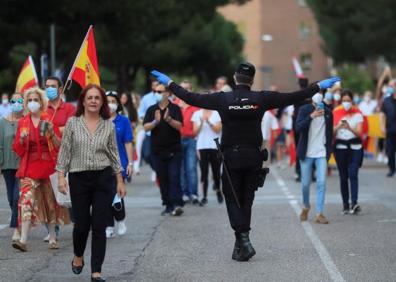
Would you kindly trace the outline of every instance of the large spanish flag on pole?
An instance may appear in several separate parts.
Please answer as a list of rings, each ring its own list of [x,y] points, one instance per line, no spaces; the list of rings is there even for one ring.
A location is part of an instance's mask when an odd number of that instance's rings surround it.
[[[95,43],[93,29],[92,24],[89,28],[87,33],[81,46],[70,73],[67,80],[69,81],[72,80],[76,81],[82,88],[89,84],[93,84],[100,85],[100,81],[98,64],[97,60],[96,47]]]
[[[38,80],[37,75],[32,57],[29,55],[24,64],[17,79],[16,88],[15,92],[22,93],[26,90],[32,87],[38,86]]]

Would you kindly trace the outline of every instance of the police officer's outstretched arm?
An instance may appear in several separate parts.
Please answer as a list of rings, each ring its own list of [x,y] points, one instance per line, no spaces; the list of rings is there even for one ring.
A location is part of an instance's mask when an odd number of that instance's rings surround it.
[[[219,108],[220,100],[220,93],[214,93],[210,95],[204,95],[191,92],[186,90],[174,82],[166,75],[154,69],[151,73],[161,84],[168,86],[172,93],[176,96],[190,105],[211,110],[215,110]]]
[[[323,89],[331,88],[335,83],[341,80],[339,77],[332,77],[327,79],[320,81],[304,89],[294,92],[289,93],[269,92],[264,91],[265,94],[262,96],[263,100],[263,104],[268,109],[283,107],[297,103],[311,97],[316,93]]]

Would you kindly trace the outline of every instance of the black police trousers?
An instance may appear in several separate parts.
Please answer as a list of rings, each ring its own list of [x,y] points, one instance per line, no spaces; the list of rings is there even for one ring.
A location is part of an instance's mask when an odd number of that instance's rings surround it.
[[[222,174],[222,184],[228,215],[232,229],[238,233],[250,231],[251,217],[251,209],[253,204],[255,193],[258,187],[258,176],[262,161],[259,156],[257,149],[252,152],[225,152],[226,163],[234,189],[240,204],[240,207],[238,207],[235,197],[232,191],[230,183],[228,179],[224,167]]]

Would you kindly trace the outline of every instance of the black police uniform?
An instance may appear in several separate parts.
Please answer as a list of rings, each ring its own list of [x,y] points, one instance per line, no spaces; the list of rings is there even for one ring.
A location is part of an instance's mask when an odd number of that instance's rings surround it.
[[[258,174],[261,168],[263,159],[260,150],[263,139],[261,129],[261,122],[265,111],[290,105],[311,97],[320,90],[317,84],[312,85],[305,89],[291,93],[283,93],[267,91],[252,91],[248,85],[236,85],[235,90],[231,92],[219,92],[205,95],[189,92],[173,82],[168,86],[174,95],[191,105],[202,108],[218,111],[222,121],[222,133],[221,146],[224,153],[225,162],[229,170],[233,185],[241,206],[239,209],[234,197],[229,183],[223,169],[222,181],[223,192],[225,197],[230,223],[236,234],[244,233],[248,233],[250,229],[251,215],[251,209],[254,198],[254,194],[258,187]]]

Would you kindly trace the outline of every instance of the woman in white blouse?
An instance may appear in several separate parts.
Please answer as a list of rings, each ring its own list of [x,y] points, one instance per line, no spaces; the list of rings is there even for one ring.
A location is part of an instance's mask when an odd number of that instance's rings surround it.
[[[363,129],[363,116],[359,109],[353,105],[353,93],[349,90],[343,90],[341,94],[341,105],[333,110],[334,119],[335,151],[335,157],[340,177],[340,185],[343,203],[343,213],[357,214],[361,209],[358,203],[358,172],[363,160],[363,149],[361,136]],[[349,187],[350,185],[351,203],[349,200]]]
[[[220,162],[218,158],[216,145],[213,139],[220,138],[222,126],[220,117],[217,111],[202,109],[194,113],[191,119],[193,123],[193,131],[197,139],[197,146],[199,161],[201,172],[201,181],[203,188],[203,197],[201,201],[201,206],[207,204],[208,176],[209,166],[211,165],[214,185],[213,188],[216,192],[218,202],[223,203],[223,196],[220,187]]]

